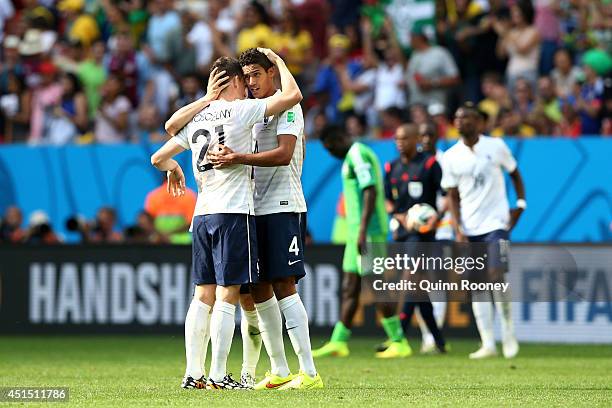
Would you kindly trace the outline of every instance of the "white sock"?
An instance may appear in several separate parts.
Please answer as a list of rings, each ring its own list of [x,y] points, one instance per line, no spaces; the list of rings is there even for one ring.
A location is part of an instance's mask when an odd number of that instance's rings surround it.
[[[486,348],[493,349],[495,348],[495,344],[493,324],[493,308],[490,299],[490,293],[482,291],[472,291],[472,308],[479,332],[481,338],[482,346]]]
[[[217,300],[214,305],[211,317],[211,322],[210,329],[211,333],[212,355],[211,367],[209,375],[212,380],[216,382],[222,381],[227,372],[226,365],[229,352],[230,351],[235,327],[235,306],[229,303]]]
[[[497,291],[493,291],[493,296],[495,303],[496,308],[501,318],[502,337],[504,341],[513,340],[515,339],[514,331],[514,327],[512,318],[511,303],[511,295],[507,292],[505,293]]]
[[[262,342],[256,310],[248,311],[241,308],[241,331],[243,350],[243,359],[241,375],[245,373],[249,373],[254,380],[255,377],[256,367],[259,359]]]
[[[278,305],[277,299],[273,296],[272,298],[264,302],[255,304],[260,327],[261,336],[271,363],[271,373],[283,377],[289,376],[290,372],[285,355],[282,328],[282,320],[280,311]]]
[[[199,379],[205,374],[203,357],[205,359],[205,342],[207,335],[207,331],[210,313],[210,306],[198,300],[193,299],[188,310],[185,321],[185,337],[186,367],[185,375],[188,375],[195,379]]]
[[[280,310],[284,316],[288,334],[299,361],[300,369],[312,378],[317,374],[312,355],[307,314],[304,306],[298,293],[296,293],[283,299],[278,302]]]
[[[423,319],[421,315],[420,310],[417,306],[415,309],[415,317],[422,335],[422,342],[425,344],[434,344],[435,342],[433,335],[432,335]]]
[[[432,302],[433,310],[433,312],[438,328],[442,329],[444,326],[446,314],[447,303],[444,301],[435,301],[437,302]]]
[[[205,376],[206,374],[206,361],[208,348],[210,341],[210,314],[208,314],[207,323],[204,338],[202,351],[201,364],[202,372]],[[209,306],[209,310],[211,309]]]

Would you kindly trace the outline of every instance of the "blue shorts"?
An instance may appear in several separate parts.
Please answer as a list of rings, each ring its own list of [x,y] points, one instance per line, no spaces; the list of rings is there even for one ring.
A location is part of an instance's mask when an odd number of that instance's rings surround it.
[[[499,229],[501,230],[495,230],[485,234],[474,236],[468,236],[468,241],[472,243],[487,243],[487,261],[489,268],[500,269],[505,272],[508,270],[509,244],[509,235],[508,231]]]
[[[193,222],[193,261],[192,265],[193,275],[193,281],[196,285],[215,284],[222,286],[240,285],[258,281],[257,254],[257,248],[254,217],[246,214],[210,214],[195,216]]]
[[[260,281],[271,282],[282,278],[293,277],[297,281],[305,276],[304,261],[304,246],[306,230],[306,213],[276,213],[255,217],[257,235],[260,275]]]

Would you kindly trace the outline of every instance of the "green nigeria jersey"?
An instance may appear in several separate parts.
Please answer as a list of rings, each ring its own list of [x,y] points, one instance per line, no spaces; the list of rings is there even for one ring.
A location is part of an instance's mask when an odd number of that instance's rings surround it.
[[[374,151],[369,147],[356,141],[349,150],[342,167],[342,176],[348,238],[356,239],[360,226],[363,204],[363,197],[362,192],[366,187],[375,186],[376,192],[376,201],[374,211],[370,219],[367,231],[368,236],[386,236],[388,231],[388,222],[384,202],[384,187],[380,163]]]

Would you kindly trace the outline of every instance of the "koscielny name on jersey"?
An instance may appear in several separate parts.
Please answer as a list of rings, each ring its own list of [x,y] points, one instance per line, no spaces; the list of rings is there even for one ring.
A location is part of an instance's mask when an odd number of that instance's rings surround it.
[[[195,115],[192,122],[209,121],[214,121],[224,118],[222,119],[231,118],[231,109],[224,109],[216,111],[208,112],[201,112]]]

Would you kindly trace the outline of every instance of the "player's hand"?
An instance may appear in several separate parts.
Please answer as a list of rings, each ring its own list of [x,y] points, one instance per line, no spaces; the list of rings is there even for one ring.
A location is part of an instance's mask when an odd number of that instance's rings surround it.
[[[512,231],[519,219],[523,212],[523,209],[519,208],[514,208],[510,210],[510,214],[509,231]]]
[[[360,255],[366,255],[367,253],[367,234],[365,230],[361,229],[360,228],[358,239],[357,246],[358,244],[358,251]]]
[[[467,238],[462,231],[458,230],[456,230],[455,233],[455,241],[459,243],[467,243],[469,242]]]
[[[225,168],[238,163],[239,155],[234,152],[233,150],[228,147],[223,145],[219,145],[217,149],[213,149],[216,151],[209,151],[207,155],[208,160],[212,164],[214,169],[218,169]]]
[[[226,71],[219,71],[216,67],[211,71],[207,87],[207,92],[205,96],[206,100],[216,100],[220,94],[229,84],[229,76],[225,75]]]
[[[275,53],[275,52],[268,48],[264,48],[258,47],[257,50],[261,52],[275,65],[280,61],[282,61],[282,58]]]
[[[172,170],[167,171],[167,192],[174,197],[184,196],[186,188],[185,183],[185,176],[179,164]]]

